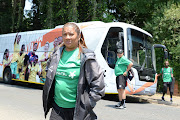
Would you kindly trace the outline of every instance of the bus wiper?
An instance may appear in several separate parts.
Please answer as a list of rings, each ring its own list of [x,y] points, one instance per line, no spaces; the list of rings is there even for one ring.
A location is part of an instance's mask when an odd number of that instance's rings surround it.
[[[146,55],[143,63],[143,64],[140,69],[140,71],[143,71],[147,58],[147,57]]]

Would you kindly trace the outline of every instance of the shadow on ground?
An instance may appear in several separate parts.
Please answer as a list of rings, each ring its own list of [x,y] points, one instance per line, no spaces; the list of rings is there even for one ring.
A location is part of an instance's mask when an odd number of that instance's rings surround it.
[[[27,83],[15,81],[14,80],[13,84],[6,84],[1,81],[0,80],[0,84],[3,84],[8,86],[21,88],[26,89],[32,89],[30,88],[34,89],[38,89],[42,90],[43,89],[43,85],[40,85],[31,83]]]
[[[139,98],[141,97],[126,96],[126,103],[149,103],[147,100],[143,99]],[[107,94],[101,99],[112,101],[118,102],[119,100],[118,99],[118,95],[116,94],[111,94],[113,95]]]

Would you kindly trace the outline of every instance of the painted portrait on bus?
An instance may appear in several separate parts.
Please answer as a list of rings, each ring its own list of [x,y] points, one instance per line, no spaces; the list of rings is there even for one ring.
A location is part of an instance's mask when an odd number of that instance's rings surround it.
[[[37,82],[37,78],[36,78],[38,74],[38,78],[40,75],[40,68],[38,62],[38,56],[37,56],[35,57],[34,58],[32,62],[31,60],[31,64],[28,65],[28,70],[29,76],[28,81],[35,82]]]
[[[38,43],[35,42],[33,45],[33,51],[30,51],[28,54],[29,58],[28,73],[29,74],[28,81],[35,82],[36,82],[36,75],[40,76],[40,68],[38,62],[38,54],[37,56],[36,52],[38,48]]]
[[[23,74],[21,72],[25,71],[23,69],[23,63],[25,55],[26,55],[25,50],[25,44],[22,44],[21,49],[22,50],[18,53],[17,64],[17,74],[16,78],[21,80],[22,80],[22,76],[21,79],[20,78],[20,74]],[[23,80],[24,80],[24,79],[23,78]]]
[[[41,72],[40,83],[44,83],[45,82],[46,74],[46,68],[48,57],[49,43],[50,42],[46,42],[45,46],[44,47],[44,52],[41,57],[39,61],[39,62],[41,65]]]
[[[16,79],[18,76],[17,69],[17,65],[18,53],[20,50],[20,45],[19,45],[21,38],[21,34],[20,36],[17,32],[14,42],[14,51],[13,56],[10,67],[11,69],[12,74],[12,78]]]
[[[5,49],[3,57],[3,63],[2,61],[3,65],[3,70],[4,72],[4,68],[11,65],[11,60],[9,60],[9,49]]]

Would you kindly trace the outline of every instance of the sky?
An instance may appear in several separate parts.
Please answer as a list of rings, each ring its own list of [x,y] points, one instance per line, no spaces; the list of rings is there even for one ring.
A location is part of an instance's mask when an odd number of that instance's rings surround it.
[[[25,1],[24,14],[26,18],[28,18],[27,13],[28,15],[29,10],[31,10],[32,4],[33,6],[32,0],[27,0]]]
[[[24,11],[25,10],[31,10],[32,4],[33,6],[32,0],[26,0],[25,3]]]

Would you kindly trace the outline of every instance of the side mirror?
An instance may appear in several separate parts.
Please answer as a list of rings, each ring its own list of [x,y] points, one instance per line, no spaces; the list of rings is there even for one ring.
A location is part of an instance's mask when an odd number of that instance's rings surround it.
[[[168,49],[164,50],[164,55],[165,59],[168,59],[168,54],[167,50]]]
[[[164,50],[164,58],[167,59],[168,59],[168,53],[167,49],[165,45],[158,44],[154,44],[154,48],[163,48]]]

